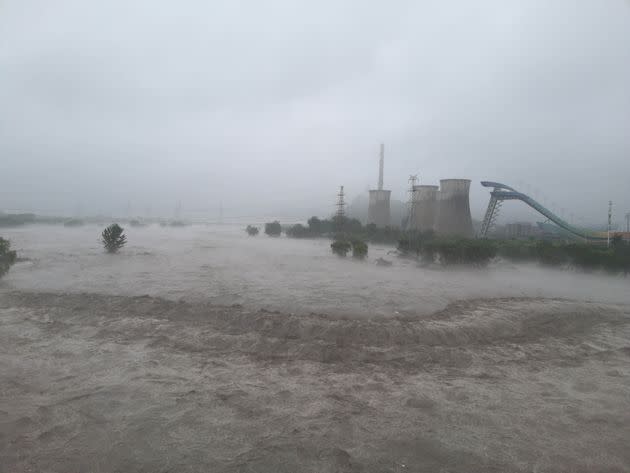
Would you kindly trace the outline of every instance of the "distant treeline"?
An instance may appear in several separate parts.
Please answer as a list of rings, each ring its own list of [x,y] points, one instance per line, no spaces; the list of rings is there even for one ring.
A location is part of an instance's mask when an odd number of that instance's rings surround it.
[[[33,214],[4,214],[0,213],[0,227],[10,227],[19,226],[23,225],[27,223],[34,223],[37,217]]]
[[[335,217],[331,219],[320,219],[317,217],[312,217],[307,221],[307,226],[299,224],[288,227],[285,230],[286,235],[290,237],[299,238],[333,237],[339,234],[343,234],[353,239],[377,243],[386,243],[395,244],[405,234],[399,228],[389,227],[379,228],[374,224],[362,225],[360,221],[356,219],[342,218]]]
[[[392,227],[379,228],[373,224],[363,225],[356,219],[341,218],[321,219],[313,217],[308,220],[307,225],[298,224],[284,228],[288,237],[301,238],[329,237],[337,240],[360,241],[395,244],[400,254],[415,257],[427,264],[437,263],[447,266],[456,265],[485,266],[495,258],[499,257],[512,262],[536,262],[544,266],[572,268],[588,271],[602,270],[614,274],[621,273],[630,274],[630,245],[619,238],[613,239],[610,248],[602,245],[579,243],[554,242],[542,240],[498,240],[447,238],[434,235],[433,232],[411,232]]]
[[[400,239],[396,248],[403,254],[416,256],[426,263],[438,262],[444,265],[465,264],[476,266],[485,266],[496,257],[515,262],[536,262],[544,266],[572,268],[588,271],[603,270],[612,274],[630,273],[630,245],[619,238],[613,240],[610,248],[605,246],[581,243],[565,243],[540,240],[497,240],[475,239],[452,239],[436,238],[429,234],[408,235]]]
[[[27,224],[33,224],[37,223],[46,224],[63,224],[69,221],[77,221],[75,220],[69,220],[68,218],[60,217],[49,217],[36,215],[31,213],[9,214],[0,213],[0,227],[15,227]]]

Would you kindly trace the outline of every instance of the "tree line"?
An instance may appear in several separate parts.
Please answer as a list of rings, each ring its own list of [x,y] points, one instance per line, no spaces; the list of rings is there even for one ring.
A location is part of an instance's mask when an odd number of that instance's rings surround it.
[[[560,267],[591,271],[602,270],[612,274],[630,273],[630,245],[619,237],[614,238],[610,248],[601,245],[570,242],[555,242],[544,240],[501,240],[450,238],[438,236],[431,232],[404,231],[396,227],[386,227],[380,228],[373,224],[362,225],[358,220],[345,217],[333,217],[327,220],[311,216],[306,225],[298,224],[284,227],[277,221],[265,224],[265,233],[271,236],[279,236],[283,230],[288,237],[297,238],[312,238],[327,237],[333,239],[331,249],[336,254],[344,256],[352,250],[354,255],[360,258],[367,256],[367,243],[381,243],[395,245],[400,255],[416,258],[424,264],[439,264],[444,266],[463,265],[478,267],[484,267],[497,257],[514,262],[535,262],[547,267]]]

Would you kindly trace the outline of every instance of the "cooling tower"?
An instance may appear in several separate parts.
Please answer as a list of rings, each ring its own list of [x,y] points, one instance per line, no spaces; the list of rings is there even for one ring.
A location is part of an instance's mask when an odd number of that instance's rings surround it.
[[[373,223],[380,227],[385,227],[390,225],[390,200],[391,190],[369,190],[368,223]]]
[[[438,186],[432,185],[418,185],[413,187],[413,205],[412,228],[421,232],[423,232],[435,230],[435,226],[437,210],[437,206]]]
[[[472,237],[473,231],[469,200],[470,180],[466,179],[445,179],[440,181],[440,188],[437,199],[438,207],[436,226],[436,233],[445,236]]]

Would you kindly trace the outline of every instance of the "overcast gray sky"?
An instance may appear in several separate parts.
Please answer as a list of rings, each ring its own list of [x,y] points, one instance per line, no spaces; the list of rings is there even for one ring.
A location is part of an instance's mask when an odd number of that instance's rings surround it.
[[[322,214],[332,210],[337,187],[343,183],[351,197],[377,184],[379,142],[386,143],[385,183],[395,198],[405,199],[408,174],[419,173],[424,184],[437,183],[440,178],[470,178],[473,218],[481,218],[488,192],[477,183],[484,179],[505,181],[588,221],[604,221],[609,198],[615,202],[615,216],[619,223],[630,208],[630,3],[626,0],[340,1],[260,1],[0,0],[0,208],[71,213],[77,209],[122,214],[130,201],[135,213],[171,214],[178,200],[185,211],[215,214],[221,200],[227,216]],[[516,216],[529,215],[520,203],[507,204]]]

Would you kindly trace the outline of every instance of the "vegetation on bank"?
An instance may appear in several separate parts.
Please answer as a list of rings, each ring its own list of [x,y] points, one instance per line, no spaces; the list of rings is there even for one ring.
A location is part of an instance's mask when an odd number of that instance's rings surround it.
[[[279,222],[277,221],[273,221],[275,222],[270,222],[265,224],[265,234],[269,235],[270,236],[280,236],[282,232],[282,228]]]
[[[614,274],[630,272],[630,245],[620,239],[613,240],[611,247],[582,243],[566,243],[541,240],[497,240],[475,239],[451,239],[435,238],[431,233],[405,236],[398,243],[397,248],[400,253],[417,257],[426,263],[439,263],[445,266],[458,265],[485,266],[496,257],[515,262],[535,262],[548,267],[563,267],[589,271],[603,270]]]
[[[6,214],[0,213],[0,227],[12,227],[24,225],[30,223],[35,223],[37,217],[33,214],[28,213],[22,214]]]
[[[84,222],[82,220],[78,219],[71,219],[64,222],[64,224],[65,227],[76,227],[83,226],[84,224]]]
[[[161,221],[160,224],[161,227],[184,227],[188,226],[188,223],[184,221],[180,220],[173,220],[171,221]]]
[[[248,225],[246,229],[246,233],[247,232],[249,236],[255,236],[259,234],[259,228],[251,225]]]
[[[367,242],[396,244],[398,240],[405,234],[398,228],[391,227],[379,228],[375,224],[362,225],[359,220],[345,217],[340,218],[336,217],[329,219],[320,219],[317,217],[313,217],[308,220],[307,225],[298,224],[288,227],[285,232],[287,236],[297,238],[305,238],[334,237],[338,234],[346,234],[349,240],[355,239]]]
[[[124,234],[124,229],[116,223],[114,223],[103,230],[101,240],[103,245],[105,249],[108,253],[115,253],[121,249],[125,245],[127,241],[126,237]]]
[[[132,227],[137,228],[146,227],[148,224],[138,219],[133,219],[129,221],[129,225]]]
[[[418,258],[425,264],[439,263],[444,266],[461,265],[468,265],[478,267],[485,267],[498,254],[498,248],[492,240],[472,239],[455,239],[435,238],[432,233],[409,233],[398,241],[397,248],[402,255],[412,255]]]
[[[17,257],[16,252],[10,249],[10,242],[7,240],[0,237],[0,277],[4,276],[8,272],[10,268],[16,261]]]
[[[603,270],[613,274],[630,273],[630,245],[618,238],[613,241],[610,248],[601,245],[571,242],[554,242],[542,240],[498,240],[451,238],[437,237],[431,232],[404,231],[393,227],[378,228],[373,224],[363,225],[356,219],[341,218],[321,219],[313,217],[308,220],[307,225],[298,224],[286,228],[287,236],[295,238],[308,238],[327,237],[335,239],[330,249],[336,254],[344,256],[352,249],[354,257],[363,258],[367,255],[367,243],[395,244],[400,254],[417,258],[424,264],[439,264],[445,266],[466,265],[476,267],[485,267],[496,257],[515,262],[535,262],[548,267],[562,267],[590,271]]]

